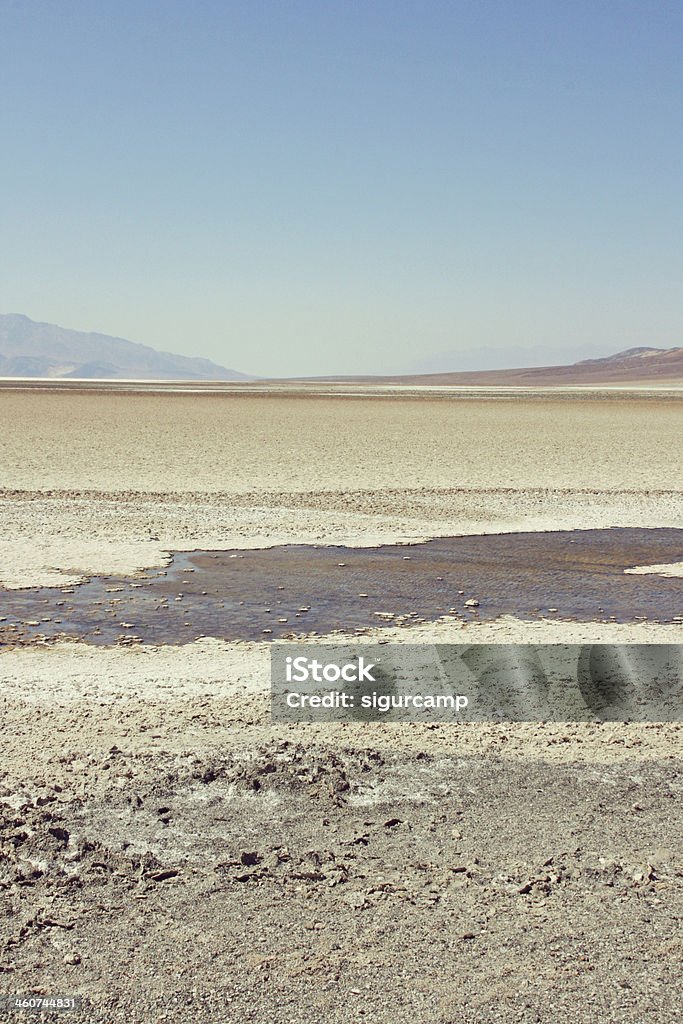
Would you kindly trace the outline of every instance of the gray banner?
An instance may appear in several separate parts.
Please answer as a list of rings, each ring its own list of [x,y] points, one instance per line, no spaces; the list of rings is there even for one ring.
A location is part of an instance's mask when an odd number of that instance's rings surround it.
[[[399,722],[592,721],[683,721],[683,644],[667,645],[507,645],[503,644],[455,645],[275,643],[271,647],[272,720],[277,721],[388,721]]]

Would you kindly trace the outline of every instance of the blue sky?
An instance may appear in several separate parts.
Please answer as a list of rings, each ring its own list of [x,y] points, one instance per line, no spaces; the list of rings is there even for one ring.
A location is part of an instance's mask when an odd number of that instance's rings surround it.
[[[116,335],[263,375],[404,371],[556,361],[643,345],[681,346],[682,75],[683,7],[677,0],[549,0],[238,2],[0,0],[0,311]]]

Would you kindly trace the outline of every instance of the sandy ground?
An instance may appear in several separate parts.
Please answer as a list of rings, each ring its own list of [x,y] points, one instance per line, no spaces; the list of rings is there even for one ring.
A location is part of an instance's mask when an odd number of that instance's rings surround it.
[[[409,1022],[672,1022],[680,1020],[683,900],[681,724],[329,725],[272,726],[268,718],[268,646],[201,641],[184,647],[91,648],[78,642],[0,651],[0,993],[82,994],[91,1022]],[[159,563],[170,549],[276,544],[288,539],[364,544],[464,532],[618,525],[683,526],[679,443],[683,403],[639,399],[430,402],[134,395],[6,393],[0,394],[1,580],[14,586]],[[508,618],[485,624],[435,623],[369,633],[363,640],[502,642],[683,642],[683,625],[529,622]]]

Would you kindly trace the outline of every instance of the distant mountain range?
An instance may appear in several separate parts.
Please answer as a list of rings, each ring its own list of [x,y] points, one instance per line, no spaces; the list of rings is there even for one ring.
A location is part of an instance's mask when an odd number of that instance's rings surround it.
[[[558,386],[642,383],[683,383],[683,347],[664,349],[638,346],[606,357],[583,360],[569,365],[491,370],[368,377],[337,377],[332,379],[338,381],[388,383],[445,386]]]
[[[207,359],[177,355],[115,337],[66,329],[52,324],[36,322],[21,314],[0,314],[0,377],[14,377],[79,379],[237,381],[255,379],[248,375],[216,364]],[[553,386],[591,384],[650,383],[683,382],[683,348],[638,347],[601,358],[586,359],[568,365],[401,375],[348,376],[306,378],[312,380],[434,385],[493,386]]]
[[[201,358],[187,357],[159,351],[147,346],[115,337],[66,329],[52,324],[36,322],[21,314],[0,314],[0,377],[29,377],[102,379],[203,380],[248,380],[250,376]]]

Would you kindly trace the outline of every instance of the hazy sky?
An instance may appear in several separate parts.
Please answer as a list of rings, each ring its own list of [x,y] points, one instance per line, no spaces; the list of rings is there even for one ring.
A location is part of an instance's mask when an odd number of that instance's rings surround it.
[[[605,353],[636,345],[681,345],[683,135],[681,131],[683,8],[679,0],[338,0],[241,0],[86,0],[0,0],[0,311],[121,336],[262,375],[428,369],[559,358]]]

